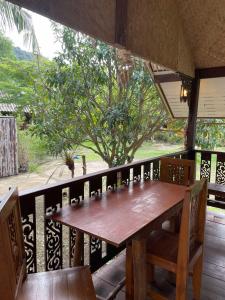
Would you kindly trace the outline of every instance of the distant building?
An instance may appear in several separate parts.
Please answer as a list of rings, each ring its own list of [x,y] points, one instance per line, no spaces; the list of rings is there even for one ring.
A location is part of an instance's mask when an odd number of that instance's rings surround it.
[[[5,116],[15,116],[21,108],[22,109],[22,111],[25,117],[25,121],[22,127],[24,130],[31,121],[31,114],[30,110],[28,106],[26,106],[22,108],[19,107],[19,106],[13,103],[0,103],[0,115]],[[1,90],[0,92],[0,99],[1,97]]]

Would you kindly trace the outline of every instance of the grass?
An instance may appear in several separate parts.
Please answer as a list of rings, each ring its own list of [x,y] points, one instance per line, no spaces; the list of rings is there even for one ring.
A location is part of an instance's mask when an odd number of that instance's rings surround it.
[[[155,157],[182,150],[182,146],[180,145],[161,144],[149,142],[145,142],[137,151],[135,155],[135,159],[142,159]],[[97,161],[102,160],[102,158],[91,150],[83,147],[82,148],[80,147],[76,152],[76,154],[81,154],[86,155],[86,161],[88,162],[93,161]],[[92,144],[90,143],[86,143],[87,146],[92,146]]]
[[[151,158],[167,154],[175,152],[181,150],[181,145],[160,144],[154,144],[149,142],[145,142],[137,151],[135,155],[135,159],[140,159]]]
[[[43,141],[39,138],[35,136],[32,136],[30,132],[25,130],[21,130],[18,132],[19,152],[19,164],[22,165],[28,165],[28,171],[31,172],[37,172],[41,163],[45,161],[47,158],[47,150],[45,145]]]

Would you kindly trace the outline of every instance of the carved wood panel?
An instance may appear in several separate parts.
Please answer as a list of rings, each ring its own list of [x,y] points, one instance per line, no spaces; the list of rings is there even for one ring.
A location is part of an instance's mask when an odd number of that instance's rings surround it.
[[[125,169],[121,171],[121,183],[127,185],[128,185],[130,181],[130,170],[129,168],[125,168]]]
[[[102,241],[96,237],[90,236],[89,241],[90,261],[91,271],[93,272],[95,271],[103,265],[102,254]]]
[[[118,178],[117,177],[117,172],[113,172],[113,173],[108,174],[106,178],[106,189],[116,189],[117,185]]]
[[[160,168],[159,160],[155,160],[154,162],[153,160],[152,167],[152,179],[155,180],[159,180]]]
[[[223,154],[217,154],[216,172],[216,183],[219,184],[225,184],[225,153],[221,153]]]
[[[63,264],[62,249],[62,225],[49,219],[50,218],[45,218],[45,267],[46,271],[61,269]],[[44,205],[45,215],[47,216],[52,213],[56,212],[62,205],[62,189],[55,189],[50,191],[45,194]]]
[[[146,163],[144,165],[144,180],[150,180],[151,178],[151,167],[150,162]]]
[[[200,178],[207,178],[208,181],[210,181],[211,173],[211,154],[207,152],[202,152],[201,155],[200,173]]]
[[[24,244],[26,256],[27,269],[27,273],[33,273],[37,272],[37,267],[36,246],[36,218],[35,201],[35,197],[33,196],[34,197],[28,195],[24,197],[20,197],[20,203],[21,211],[22,223],[24,240]]]
[[[137,182],[141,180],[141,164],[136,166],[133,168],[133,181],[136,181]]]
[[[84,197],[84,182],[79,182],[75,185],[70,186],[69,191],[69,204],[76,205],[77,205],[81,202],[79,201],[83,201]],[[72,261],[73,259],[76,240],[76,232],[74,229],[70,228],[69,237],[69,248],[70,264],[72,267]]]
[[[98,176],[100,177],[97,177],[90,179],[89,184],[89,196],[98,195],[102,193],[102,176]]]

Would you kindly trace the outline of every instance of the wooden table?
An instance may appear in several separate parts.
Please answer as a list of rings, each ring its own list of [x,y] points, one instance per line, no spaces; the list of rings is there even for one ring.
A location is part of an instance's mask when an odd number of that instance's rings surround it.
[[[127,299],[146,299],[146,294],[145,245],[147,236],[152,228],[160,224],[178,211],[181,207],[186,187],[157,181],[147,181],[149,182],[138,183],[113,191],[109,191],[104,193],[100,196],[86,200],[77,207],[67,206],[61,209],[59,213],[53,216],[53,220],[74,228],[80,231],[101,239],[113,245],[118,246],[126,243],[127,247],[126,270],[126,295]]]

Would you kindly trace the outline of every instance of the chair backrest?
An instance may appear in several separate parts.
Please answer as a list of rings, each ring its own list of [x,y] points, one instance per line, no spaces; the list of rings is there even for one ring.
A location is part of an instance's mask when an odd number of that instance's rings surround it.
[[[160,163],[160,181],[182,185],[184,185],[188,186],[192,184],[194,180],[195,167],[195,163],[193,160],[181,159],[170,158],[164,157],[166,158],[161,158]]]
[[[187,265],[189,261],[189,255],[190,253],[194,254],[194,250],[199,248],[203,246],[204,238],[205,220],[206,216],[207,196],[207,179],[202,179],[201,181],[197,181],[191,186],[187,188],[184,199],[181,220],[180,231],[179,235],[178,256],[178,268],[188,270]]]
[[[24,246],[19,202],[17,189],[12,189],[5,197],[1,198],[0,203],[0,294],[0,298],[3,299],[12,300],[16,299],[17,293],[23,280],[26,275],[26,267]]]

